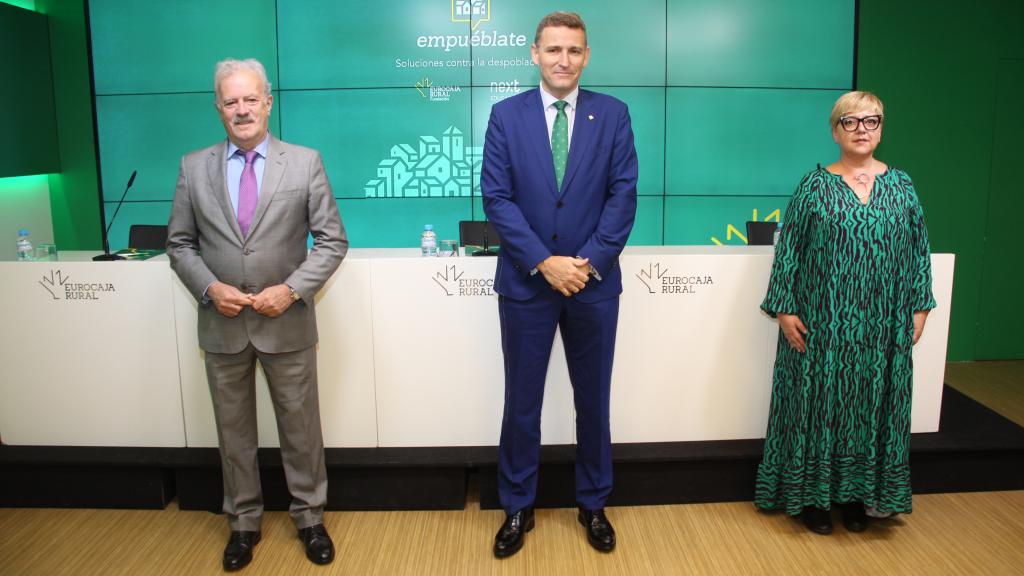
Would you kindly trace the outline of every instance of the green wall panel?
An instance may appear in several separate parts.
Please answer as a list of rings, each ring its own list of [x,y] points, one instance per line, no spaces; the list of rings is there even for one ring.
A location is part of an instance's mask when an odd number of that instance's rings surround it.
[[[673,195],[790,195],[799,177],[820,163],[829,163],[839,156],[828,126],[828,116],[841,91],[690,88],[669,88],[667,97],[666,194]]]
[[[1024,59],[1005,59],[1000,61],[997,78],[991,182],[989,188],[984,260],[982,269],[981,298],[979,304],[975,359],[1001,359],[1024,358],[1024,338],[1020,334],[1020,327],[1024,325],[1024,309],[1018,304],[1024,280],[1024,269],[1021,265],[1020,240],[1020,219],[1024,212],[1024,183],[1020,175],[1020,159],[1024,152],[1021,137],[1024,132],[1024,117],[1020,112],[1021,96],[1024,92]]]
[[[60,168],[60,160],[55,113],[48,24],[47,16],[29,10],[0,3],[0,78],[5,79],[0,85],[0,129],[4,133],[0,140],[0,178],[57,172]]]
[[[277,83],[275,0],[253,0],[243,4],[221,0],[148,0],[139,2],[122,0],[89,0],[95,85],[96,94],[124,94],[211,91],[215,64],[226,57],[259,59],[265,65],[271,83]]]
[[[85,20],[87,15],[82,0],[39,0],[36,7],[48,16],[50,27],[51,53],[54,81],[54,93],[62,171],[49,177],[50,203],[55,241],[60,250],[92,250],[102,248],[102,224],[100,216],[98,170],[96,162],[95,136]]]
[[[746,233],[745,224],[747,220],[776,221],[780,218],[784,219],[789,197],[686,197],[666,196],[665,201],[665,232],[664,245],[707,244],[744,245]],[[793,183],[794,188],[798,183],[798,177]]]
[[[100,125],[100,147],[104,197],[106,201],[117,201],[124,192],[125,186],[133,170],[138,170],[138,175],[128,196],[128,200],[172,200],[182,155],[226,139],[224,130],[213,102],[213,92],[163,95],[97,96],[97,114]],[[279,133],[278,113],[274,110],[271,115],[270,127],[273,132]]]
[[[668,0],[668,25],[668,84],[674,86],[792,87],[849,89],[852,81],[854,2],[846,0],[792,0],[785,2],[766,2],[762,0]]]

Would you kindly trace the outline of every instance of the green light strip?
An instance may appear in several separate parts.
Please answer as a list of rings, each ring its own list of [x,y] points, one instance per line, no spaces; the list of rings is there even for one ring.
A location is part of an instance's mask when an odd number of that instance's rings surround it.
[[[29,10],[36,11],[35,0],[0,0],[0,2],[8,4],[25,9]]]
[[[35,195],[42,186],[48,186],[49,174],[42,174],[40,175],[35,175],[0,178],[0,196],[9,197],[23,191],[30,191]]]

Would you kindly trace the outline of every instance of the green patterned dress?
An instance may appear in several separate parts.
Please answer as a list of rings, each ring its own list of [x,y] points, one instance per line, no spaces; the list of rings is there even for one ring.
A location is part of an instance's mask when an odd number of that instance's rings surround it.
[[[757,473],[755,504],[765,510],[782,509],[795,516],[807,505],[829,510],[833,502],[862,502],[885,514],[911,512],[909,454],[912,378],[913,312],[935,308],[931,287],[930,251],[922,210],[911,181],[905,172],[891,168],[877,176],[868,205],[862,204],[842,178],[820,167],[803,178],[788,206],[785,225],[777,246],[768,291],[761,308],[774,317],[780,313],[797,314],[808,329],[805,354],[794,351],[780,332],[764,456]]]

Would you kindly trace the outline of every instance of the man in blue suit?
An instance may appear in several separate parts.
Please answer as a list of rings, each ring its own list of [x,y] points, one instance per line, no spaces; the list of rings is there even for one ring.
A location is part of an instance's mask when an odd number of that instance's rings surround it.
[[[635,219],[638,167],[630,118],[626,105],[613,97],[579,89],[579,78],[590,57],[585,25],[576,13],[556,12],[541,19],[530,53],[541,74],[540,87],[512,97],[493,106],[486,135],[481,182],[485,213],[502,240],[496,275],[505,369],[505,403],[499,451],[498,494],[507,516],[495,539],[493,551],[498,558],[514,555],[522,546],[525,533],[532,529],[540,446],[540,417],[547,366],[556,329],[560,327],[574,393],[577,441],[575,470],[578,517],[593,548],[607,553],[615,547],[615,533],[603,510],[613,484],[609,417],[611,377],[621,282],[618,260]]]

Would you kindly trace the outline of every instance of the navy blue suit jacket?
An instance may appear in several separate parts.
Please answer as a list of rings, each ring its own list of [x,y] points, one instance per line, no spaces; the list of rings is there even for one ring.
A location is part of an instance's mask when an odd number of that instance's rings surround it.
[[[638,168],[630,117],[626,105],[613,97],[581,89],[579,93],[570,149],[561,189],[557,189],[549,137],[539,89],[532,89],[493,105],[485,140],[481,179],[484,210],[501,239],[494,289],[501,295],[516,300],[526,300],[551,287],[540,272],[531,276],[531,270],[551,255],[586,257],[603,280],[591,279],[575,297],[584,302],[595,302],[619,295],[622,289],[618,260],[635,220]]]

